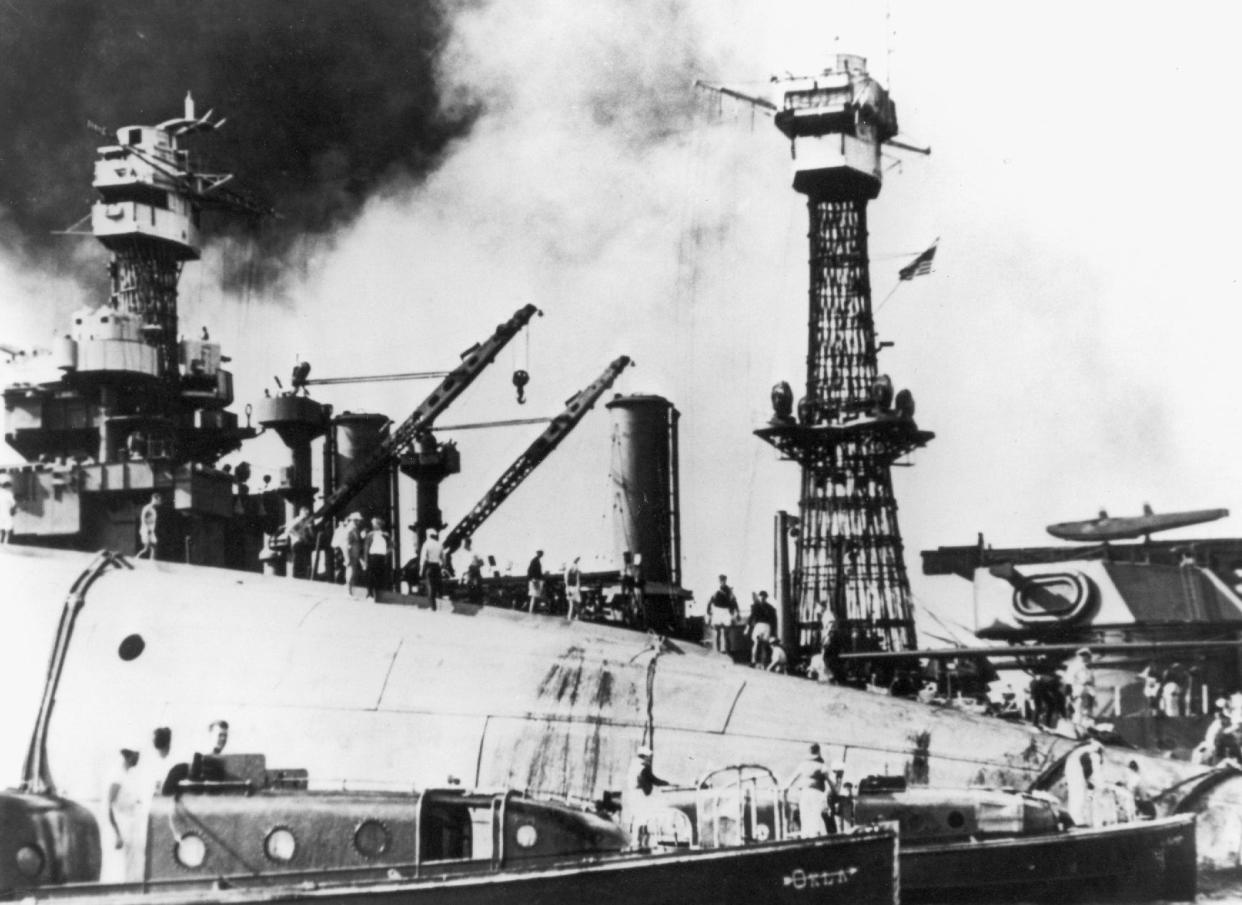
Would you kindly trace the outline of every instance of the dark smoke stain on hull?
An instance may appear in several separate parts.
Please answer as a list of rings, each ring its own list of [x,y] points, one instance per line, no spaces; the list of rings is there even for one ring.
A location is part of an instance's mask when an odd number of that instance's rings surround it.
[[[549,706],[538,713],[530,713],[529,731],[524,734],[515,763],[527,763],[525,787],[549,794],[566,795],[575,787],[595,788],[603,747],[602,729],[610,723],[614,682],[614,675],[601,664],[585,670],[585,651],[580,647],[571,645],[549,668],[538,686],[537,699]],[[591,731],[580,737],[564,729],[569,720],[588,723]],[[587,713],[579,712],[579,700],[587,704]]]

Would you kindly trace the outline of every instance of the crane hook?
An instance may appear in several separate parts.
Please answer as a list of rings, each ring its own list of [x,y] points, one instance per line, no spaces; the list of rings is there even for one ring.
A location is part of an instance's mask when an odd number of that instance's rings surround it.
[[[529,383],[530,377],[527,371],[518,369],[514,372],[512,378],[512,382],[516,389],[516,396],[518,404],[525,404],[525,386]]]

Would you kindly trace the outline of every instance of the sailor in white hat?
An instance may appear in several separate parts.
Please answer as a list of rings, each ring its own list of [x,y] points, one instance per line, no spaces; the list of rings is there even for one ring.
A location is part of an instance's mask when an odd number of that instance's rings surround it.
[[[645,825],[647,815],[650,809],[650,800],[654,787],[670,784],[655,775],[652,768],[653,749],[644,743],[637,750],[627,772],[627,780],[622,803],[624,825],[628,826],[633,841],[641,846],[647,844],[647,829]]]

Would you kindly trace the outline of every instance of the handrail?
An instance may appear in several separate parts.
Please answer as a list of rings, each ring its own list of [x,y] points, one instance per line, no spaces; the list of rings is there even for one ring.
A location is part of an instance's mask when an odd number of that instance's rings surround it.
[[[697,788],[702,789],[706,787],[706,783],[716,775],[732,772],[738,773],[739,779],[742,770],[753,770],[765,772],[771,779],[774,785],[780,787],[779,782],[772,770],[765,765],[748,763],[740,763],[711,769],[702,775],[696,783]]]
[[[85,595],[97,578],[110,567],[133,569],[132,565],[116,552],[105,550],[99,552],[91,563],[75,580],[66,598],[58,626],[44,687],[43,695],[23,770],[23,778],[19,789],[25,793],[55,795],[56,791],[47,758],[47,735],[59,685],[67,657],[68,649],[78,614],[86,602]]]
[[[427,798],[427,791],[418,794],[418,800],[415,807],[414,822],[414,856],[413,871],[415,879],[420,876],[422,863],[422,836],[424,804]]]
[[[492,801],[492,829],[493,839],[491,868],[494,872],[503,869],[505,861],[505,821],[507,814],[508,803],[513,794],[512,789],[507,789],[495,796]]]
[[[704,803],[712,792],[717,805],[723,802],[723,790],[737,789],[736,816],[739,834],[747,825],[746,819],[748,806],[751,829],[760,825],[759,802],[760,782],[765,774],[770,783],[770,795],[772,803],[774,824],[771,829],[775,839],[784,839],[787,833],[788,821],[787,789],[782,788],[773,771],[764,764],[739,764],[713,769],[704,774],[695,784],[695,790],[698,794],[698,825],[695,829],[700,837],[700,845],[708,825],[704,819]],[[719,806],[712,809],[712,838],[719,842],[721,814]],[[731,773],[735,776],[730,784],[718,786],[708,785],[713,778]],[[744,775],[745,771],[752,771],[752,775]]]

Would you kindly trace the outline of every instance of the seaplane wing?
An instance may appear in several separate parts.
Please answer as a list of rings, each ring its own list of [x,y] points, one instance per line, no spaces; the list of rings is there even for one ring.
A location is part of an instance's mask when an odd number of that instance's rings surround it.
[[[1219,519],[1229,515],[1228,509],[1210,509],[1157,514],[1147,508],[1143,515],[1131,517],[1110,517],[1103,513],[1095,519],[1059,523],[1047,526],[1046,530],[1054,537],[1075,542],[1093,542],[1139,538],[1158,531],[1199,524]]]

